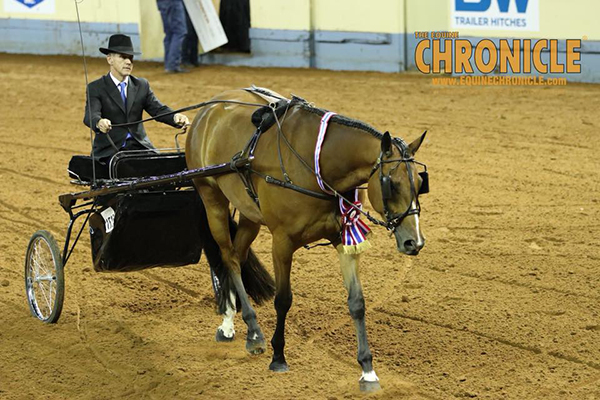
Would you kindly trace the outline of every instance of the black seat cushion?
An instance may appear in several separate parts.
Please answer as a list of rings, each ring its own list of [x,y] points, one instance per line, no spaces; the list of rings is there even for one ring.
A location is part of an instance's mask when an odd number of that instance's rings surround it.
[[[95,161],[96,175],[96,179],[121,179],[143,177],[157,176],[177,173],[186,170],[185,154],[182,152],[160,153],[148,152],[119,152],[108,162]],[[68,171],[71,178],[84,182],[92,182],[92,157],[78,155],[72,157],[69,163]]]
[[[85,182],[91,182],[93,175],[92,157],[80,155],[77,155],[72,157],[69,163],[68,170],[70,178],[79,180]],[[95,163],[96,175],[96,179],[108,179],[109,175],[108,164],[96,160]]]
[[[181,152],[161,153],[148,152],[138,153],[119,152],[114,156],[109,165],[109,174],[110,178],[116,179],[157,176],[177,173],[186,170],[187,167],[185,157],[185,153]]]

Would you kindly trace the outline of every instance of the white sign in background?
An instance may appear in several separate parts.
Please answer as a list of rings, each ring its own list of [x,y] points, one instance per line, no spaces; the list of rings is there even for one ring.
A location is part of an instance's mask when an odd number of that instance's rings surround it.
[[[227,43],[228,40],[213,3],[212,0],[184,0],[184,3],[199,39],[200,45],[202,49],[202,53],[208,52]]]
[[[451,0],[451,28],[458,30],[462,29],[479,30],[505,30],[528,31],[539,31],[539,0]]]
[[[4,11],[8,13],[19,13],[42,14],[55,14],[55,0],[4,0]]]

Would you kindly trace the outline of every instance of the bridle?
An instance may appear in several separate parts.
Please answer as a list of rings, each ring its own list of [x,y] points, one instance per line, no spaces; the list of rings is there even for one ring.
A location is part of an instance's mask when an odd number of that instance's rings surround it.
[[[379,170],[379,180],[381,187],[384,215],[386,220],[384,226],[393,233],[408,215],[415,215],[419,216],[421,210],[418,196],[429,192],[428,174],[426,165],[415,160],[412,156],[408,147],[404,141],[398,138],[393,138],[392,142],[400,152],[401,158],[383,160],[387,154],[382,150],[368,177],[372,177]],[[389,207],[389,200],[393,198],[394,187],[391,175],[403,162],[406,166],[410,187],[410,201],[406,210],[402,213],[392,213]],[[417,193],[412,170],[415,163],[422,166],[426,169],[418,173],[422,180],[421,185]],[[397,163],[385,175],[383,168],[384,164],[390,164]]]

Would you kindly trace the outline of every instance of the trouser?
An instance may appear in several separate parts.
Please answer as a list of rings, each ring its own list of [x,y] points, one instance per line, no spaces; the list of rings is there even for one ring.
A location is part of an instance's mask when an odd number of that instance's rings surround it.
[[[165,36],[164,40],[165,64],[165,70],[175,70],[179,68],[181,63],[182,45],[187,32],[185,10],[184,5],[182,0],[157,0],[157,4],[162,18]]]
[[[188,13],[186,10],[186,15],[187,33],[183,42],[182,49],[182,63],[186,64],[190,64],[196,66],[198,65],[198,37]]]

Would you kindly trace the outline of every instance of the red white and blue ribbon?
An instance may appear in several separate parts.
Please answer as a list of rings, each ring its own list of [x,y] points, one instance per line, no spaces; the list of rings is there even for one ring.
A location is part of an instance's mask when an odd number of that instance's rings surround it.
[[[358,194],[358,189],[354,189],[354,196],[353,207],[346,202],[340,196],[339,205],[341,214],[342,232],[342,241],[344,252],[348,254],[357,254],[369,248],[370,244],[366,237],[370,230],[366,224],[360,218],[360,214],[359,209],[362,209],[362,204],[359,199]],[[320,155],[327,130],[328,124],[330,120],[336,113],[332,112],[328,112],[323,115],[321,121],[314,156],[315,168],[317,183],[323,192],[334,195],[332,191],[326,188],[321,176],[320,161]]]
[[[325,193],[333,195],[334,193],[325,187],[321,177],[320,160],[320,154],[327,130],[328,125],[329,121],[336,113],[332,112],[326,112],[321,119],[321,121],[314,155],[315,169],[317,182],[322,191],[326,192]]]
[[[360,219],[360,214],[359,210],[362,210],[362,204],[358,197],[358,189],[354,189],[354,208],[341,198],[339,200],[339,205],[342,216],[342,240],[345,253],[357,254],[370,247],[370,245],[366,237],[370,232],[370,230],[366,223]]]

